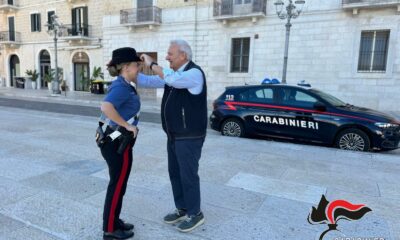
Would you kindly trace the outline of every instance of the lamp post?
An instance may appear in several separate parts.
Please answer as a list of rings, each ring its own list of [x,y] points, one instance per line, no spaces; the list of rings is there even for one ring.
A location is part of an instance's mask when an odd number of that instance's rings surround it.
[[[286,7],[286,12],[282,12],[285,4],[282,0],[278,0],[273,4],[275,5],[277,14],[279,18],[283,20],[287,18],[286,29],[286,37],[285,44],[284,61],[282,79],[282,83],[286,84],[287,67],[288,61],[289,39],[290,35],[291,21],[292,17],[294,19],[300,16],[300,14],[305,3],[305,0],[296,0],[293,4],[293,0],[289,0],[289,4]]]
[[[55,95],[60,95],[61,93],[60,89],[59,88],[59,80],[58,65],[57,46],[58,37],[62,35],[62,30],[65,28],[62,23],[58,20],[58,16],[54,14],[51,17],[51,22],[50,22],[45,26],[49,27],[48,32],[51,36],[51,33],[53,36],[55,52],[55,75],[54,84],[52,84],[52,94]]]

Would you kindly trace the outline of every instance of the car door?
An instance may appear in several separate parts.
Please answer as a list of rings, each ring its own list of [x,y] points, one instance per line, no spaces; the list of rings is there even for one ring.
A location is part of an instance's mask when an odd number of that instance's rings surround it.
[[[259,87],[250,89],[243,93],[242,94],[241,98],[246,100],[246,112],[245,121],[247,125],[248,130],[253,133],[257,135],[276,135],[276,133],[279,129],[277,125],[271,124],[271,119],[279,114],[279,110],[276,109],[274,105],[274,95],[275,88],[266,86],[261,86]]]
[[[318,100],[317,98],[308,93],[304,90],[299,88],[287,87],[282,87],[284,95],[279,104],[281,108],[279,119],[275,121],[280,125],[280,134],[283,136],[295,139],[302,140],[308,140],[313,141],[320,142],[320,123],[314,119],[314,115],[313,114],[315,111],[314,107]]]

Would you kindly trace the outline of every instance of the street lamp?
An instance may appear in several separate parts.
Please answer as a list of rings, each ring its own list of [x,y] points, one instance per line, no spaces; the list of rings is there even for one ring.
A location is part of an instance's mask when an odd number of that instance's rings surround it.
[[[282,83],[286,84],[287,67],[288,61],[289,39],[291,25],[292,27],[291,21],[292,17],[294,19],[300,16],[300,14],[305,3],[305,0],[296,0],[293,4],[293,0],[289,0],[289,4],[286,7],[286,12],[282,12],[285,4],[282,0],[277,0],[274,4],[276,8],[276,12],[279,18],[283,20],[287,18],[286,29],[285,51],[284,56],[284,62],[282,78]]]
[[[45,25],[48,27],[48,32],[49,34],[54,36],[53,41],[54,39],[55,57],[55,75],[54,84],[52,84],[52,91],[53,95],[57,95],[61,94],[61,92],[59,88],[59,81],[58,66],[57,47],[57,43],[58,37],[62,36],[62,31],[65,27],[63,25],[59,20],[57,15],[53,14],[51,17],[51,22]]]

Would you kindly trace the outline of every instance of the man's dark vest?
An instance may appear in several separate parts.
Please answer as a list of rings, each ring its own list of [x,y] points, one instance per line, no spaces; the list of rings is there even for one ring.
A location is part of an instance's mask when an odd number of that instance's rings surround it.
[[[207,88],[205,75],[201,68],[191,61],[185,67],[184,71],[187,71],[193,68],[200,70],[203,76],[203,82],[204,80],[203,88],[200,94],[196,95],[192,94],[186,89],[178,89],[165,85],[161,108],[162,127],[170,139],[185,139],[205,137],[207,126]]]

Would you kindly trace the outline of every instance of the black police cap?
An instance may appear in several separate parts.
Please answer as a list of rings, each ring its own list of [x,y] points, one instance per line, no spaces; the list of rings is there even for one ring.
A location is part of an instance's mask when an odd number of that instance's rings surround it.
[[[110,66],[114,65],[114,66],[118,64],[132,62],[140,62],[141,60],[137,55],[136,51],[134,48],[128,47],[123,47],[125,48],[120,48],[113,51],[112,53],[112,57],[111,61],[106,65]]]

